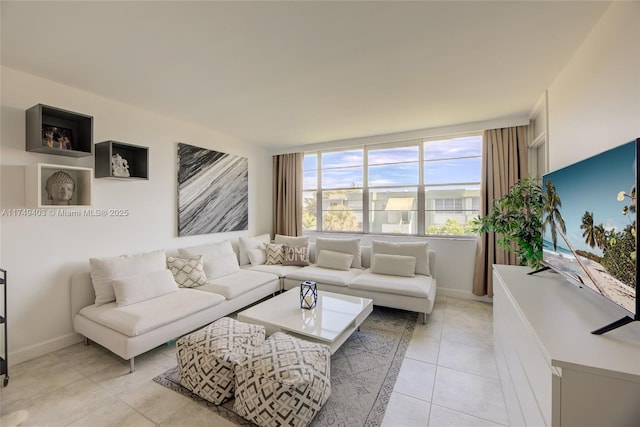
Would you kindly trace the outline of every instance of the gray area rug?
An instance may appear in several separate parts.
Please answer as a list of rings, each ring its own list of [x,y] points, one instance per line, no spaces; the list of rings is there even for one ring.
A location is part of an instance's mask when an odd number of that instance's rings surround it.
[[[417,320],[418,313],[375,306],[372,313],[362,324],[360,330],[354,333],[331,358],[331,395],[327,402],[311,423],[313,427],[330,426],[377,426],[381,424]],[[233,400],[221,405],[215,405],[193,394],[179,384],[177,366],[154,378],[156,382],[191,398],[219,415],[240,426],[252,426],[255,425],[233,412]]]

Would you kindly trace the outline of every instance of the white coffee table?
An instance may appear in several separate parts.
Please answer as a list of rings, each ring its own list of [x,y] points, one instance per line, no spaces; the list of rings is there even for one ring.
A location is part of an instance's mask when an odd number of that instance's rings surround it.
[[[300,338],[327,344],[333,354],[362,323],[373,310],[373,300],[369,299],[327,292],[318,291],[318,299],[316,307],[312,309],[300,309],[300,288],[296,287],[239,313],[237,317],[241,322],[264,325],[268,336],[277,331],[282,331]]]

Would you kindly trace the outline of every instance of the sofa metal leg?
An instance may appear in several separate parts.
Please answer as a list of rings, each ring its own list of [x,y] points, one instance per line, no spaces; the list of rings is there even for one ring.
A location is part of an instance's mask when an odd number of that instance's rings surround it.
[[[422,316],[423,324],[426,325],[427,321],[427,313],[425,312],[421,314],[423,315]]]
[[[84,337],[84,344],[85,346],[89,346],[90,342],[88,338],[89,337]]]
[[[134,364],[134,357],[132,357],[129,359],[130,365],[130,373],[133,373],[135,371]]]

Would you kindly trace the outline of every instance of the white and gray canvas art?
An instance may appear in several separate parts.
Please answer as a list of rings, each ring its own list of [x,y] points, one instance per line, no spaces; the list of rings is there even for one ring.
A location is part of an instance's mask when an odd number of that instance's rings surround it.
[[[179,143],[178,148],[178,232],[179,236],[184,236],[244,230],[248,230],[248,158]]]

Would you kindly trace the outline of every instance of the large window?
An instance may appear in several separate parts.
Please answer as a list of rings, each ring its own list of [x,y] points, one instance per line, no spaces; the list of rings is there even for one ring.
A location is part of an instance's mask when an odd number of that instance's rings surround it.
[[[356,232],[383,234],[434,235],[471,235],[469,221],[479,213],[479,189],[481,157],[481,135],[432,140],[415,140],[336,150],[317,151],[304,153],[304,208],[303,229],[313,231]]]

